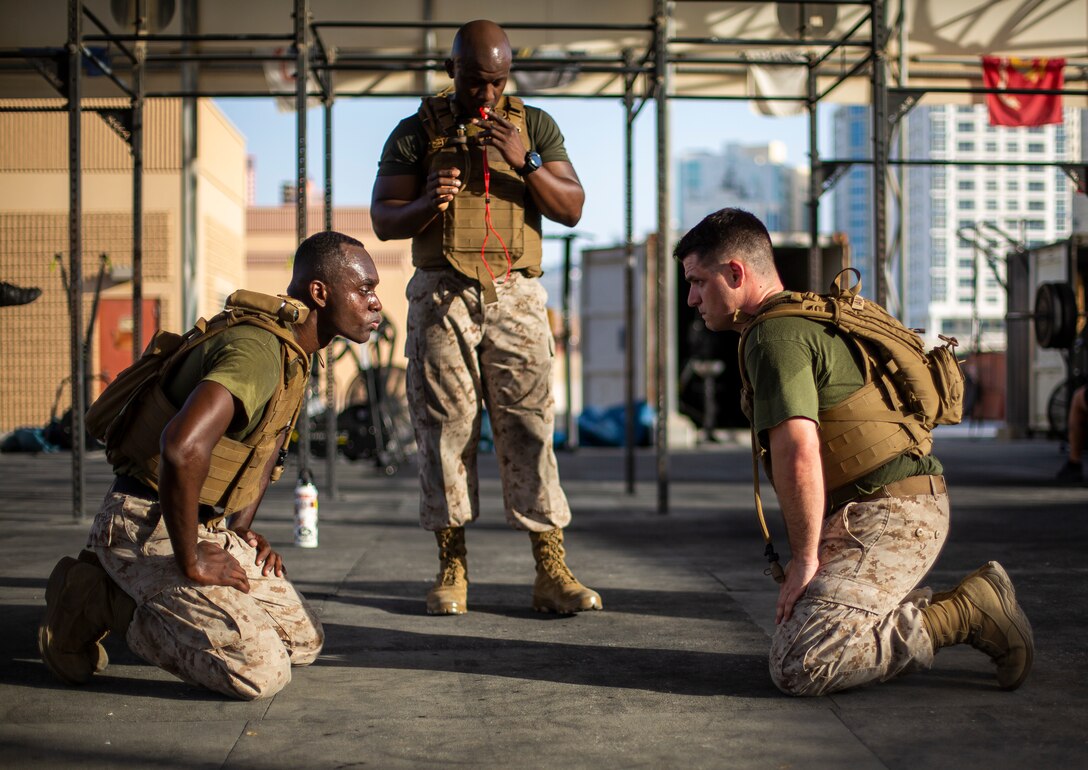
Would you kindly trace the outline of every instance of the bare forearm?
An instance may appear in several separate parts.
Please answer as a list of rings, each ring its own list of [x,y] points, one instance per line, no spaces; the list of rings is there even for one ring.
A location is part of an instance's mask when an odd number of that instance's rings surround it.
[[[428,198],[422,197],[406,203],[381,201],[372,203],[371,215],[375,233],[380,240],[409,239],[419,234],[438,214]]]
[[[169,459],[164,455],[160,464],[159,491],[161,512],[168,532],[176,561],[183,574],[190,576],[197,562],[197,536],[199,501],[199,486],[195,489],[185,482],[178,463]],[[194,458],[185,468],[202,478],[206,477],[210,464]],[[194,463],[205,467],[193,467]]]
[[[266,465],[258,496],[253,502],[231,515],[228,526],[232,529],[250,529],[258,509],[270,483],[272,473],[279,459],[279,453],[287,434],[282,434],[275,450]]]
[[[786,525],[791,552],[791,558],[813,564],[817,562],[824,509],[824,489],[817,433],[813,431],[795,432],[788,437],[782,434],[772,437],[771,452],[776,492]]]
[[[569,227],[575,226],[581,217],[585,196],[584,191],[579,182],[556,174],[545,166],[525,178],[530,192],[536,205],[544,216],[551,220]]]

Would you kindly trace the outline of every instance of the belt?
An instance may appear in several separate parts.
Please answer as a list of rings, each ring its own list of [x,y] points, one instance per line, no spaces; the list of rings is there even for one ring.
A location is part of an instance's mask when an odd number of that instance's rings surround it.
[[[150,501],[157,502],[159,498],[157,491],[135,477],[128,475],[116,475],[110,491]],[[214,507],[202,503],[198,508],[198,517],[200,522],[204,524],[223,517]]]
[[[868,502],[876,499],[906,497],[929,495],[941,495],[947,493],[947,487],[943,475],[925,475],[923,476],[913,476],[887,484],[870,494],[855,498],[853,502]]]

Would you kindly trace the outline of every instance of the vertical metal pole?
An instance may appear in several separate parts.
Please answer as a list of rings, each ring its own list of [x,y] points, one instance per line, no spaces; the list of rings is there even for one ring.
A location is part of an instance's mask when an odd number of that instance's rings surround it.
[[[181,103],[181,207],[180,218],[181,240],[181,286],[182,308],[181,328],[186,329],[194,325],[199,315],[199,286],[197,264],[197,196],[196,163],[198,135],[197,106],[196,97],[184,96]],[[183,35],[196,35],[198,30],[197,0],[181,0],[181,25]],[[181,67],[181,88],[184,93],[194,93],[198,88],[198,65],[194,62],[182,62]],[[192,53],[192,42],[184,41],[181,46],[183,53]]]
[[[655,434],[658,489],[658,514],[667,514],[669,505],[668,446],[668,420],[670,408],[668,393],[672,386],[671,379],[670,352],[675,355],[675,346],[671,344],[669,314],[673,304],[668,277],[670,270],[668,247],[670,222],[670,172],[668,108],[668,40],[671,33],[670,18],[673,4],[667,0],[655,0],[655,87],[658,191],[657,195],[656,282],[657,288],[655,358],[657,420]]]
[[[563,236],[564,246],[564,267],[562,287],[562,309],[564,357],[564,374],[565,412],[564,425],[566,437],[566,449],[573,449],[576,445],[573,432],[572,409],[572,377],[571,366],[572,358],[570,345],[571,337],[571,294],[572,242],[576,236],[572,233],[568,233]]]
[[[296,208],[297,241],[300,245],[307,238],[307,100],[308,78],[308,39],[309,5],[308,0],[294,0],[296,72],[297,181]],[[303,399],[303,407],[298,424],[299,437],[298,448],[300,474],[310,469],[310,456],[311,446],[307,403],[310,391],[308,383]]]
[[[820,174],[821,163],[818,146],[817,87],[816,69],[810,61],[807,70],[807,97],[810,165],[809,184],[809,221],[808,226],[810,242],[809,252],[808,291],[826,291],[827,287],[823,286],[822,253],[819,242],[819,201],[821,193]]]
[[[873,166],[873,245],[874,275],[877,303],[886,306],[888,301],[888,290],[886,276],[886,243],[887,239],[886,178],[888,169],[887,106],[886,40],[888,36],[886,26],[886,11],[884,0],[872,0],[871,7],[871,79]]]
[[[72,450],[72,505],[73,517],[77,522],[82,520],[85,479],[83,462],[84,452],[85,373],[83,363],[82,294],[82,253],[81,126],[82,9],[81,0],[68,0],[68,84],[69,196],[69,249],[70,257],[68,295],[70,315],[70,374]]]
[[[338,454],[336,396],[336,383],[333,363],[331,359],[325,369],[326,383],[326,410],[325,414],[326,454],[326,494],[335,498],[338,494],[338,484],[336,476],[336,462]],[[332,130],[332,106],[331,71],[330,74],[329,91],[325,96],[323,105],[324,127],[324,229],[328,231],[333,229],[333,200],[332,175],[333,171]]]
[[[434,71],[428,67],[420,73],[420,83],[424,94],[431,94],[435,93],[434,82]],[[423,30],[423,54],[432,54],[436,48],[436,34],[434,28],[428,27]],[[434,0],[423,0],[422,17],[424,21],[432,21],[434,17]]]
[[[143,298],[142,271],[143,249],[143,181],[144,165],[143,142],[144,76],[146,44],[138,41],[135,45],[135,59],[132,81],[134,94],[131,105],[132,119],[131,149],[133,160],[132,266],[132,334],[133,362],[139,358],[142,350],[142,302]],[[147,0],[139,0],[137,4],[136,35],[144,35],[147,30]]]
[[[900,259],[899,263],[898,280],[899,303],[901,310],[901,317],[908,326],[927,326],[923,318],[915,321],[910,318],[910,293],[909,289],[910,267],[909,187],[910,167],[903,165],[899,167],[899,214],[898,218]],[[898,30],[898,85],[905,86],[908,81],[909,58],[908,54],[907,15],[906,3],[900,3],[897,22]],[[900,160],[907,160],[909,155],[908,116],[904,116],[899,123],[898,146]]]
[[[625,114],[624,135],[624,326],[625,437],[624,446],[625,489],[628,494],[635,494],[635,366],[636,354],[635,281],[637,265],[634,254],[633,231],[633,139],[634,75],[626,72],[624,99]],[[629,67],[633,62],[632,51],[625,51],[624,56],[625,65]]]

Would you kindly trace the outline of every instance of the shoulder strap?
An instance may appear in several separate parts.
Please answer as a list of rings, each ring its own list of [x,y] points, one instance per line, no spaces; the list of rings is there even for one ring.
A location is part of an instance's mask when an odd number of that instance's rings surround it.
[[[423,97],[418,112],[429,142],[428,152],[433,152],[444,147],[452,133],[456,120],[449,102],[449,96],[443,93],[438,95]]]

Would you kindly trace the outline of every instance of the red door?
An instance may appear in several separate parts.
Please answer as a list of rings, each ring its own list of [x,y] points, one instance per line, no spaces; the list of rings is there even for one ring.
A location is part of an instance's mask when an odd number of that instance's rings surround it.
[[[134,329],[131,299],[102,299],[99,306],[98,321],[99,361],[92,375],[104,375],[105,380],[95,377],[92,392],[96,398],[107,382],[133,363],[132,338]],[[143,350],[159,328],[159,299],[143,299],[141,332],[143,340],[139,349]]]

